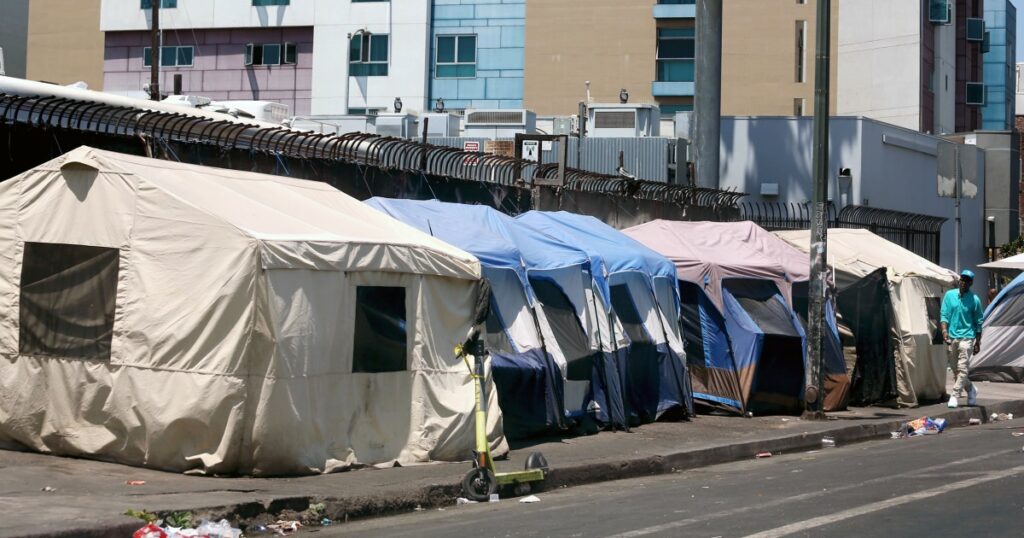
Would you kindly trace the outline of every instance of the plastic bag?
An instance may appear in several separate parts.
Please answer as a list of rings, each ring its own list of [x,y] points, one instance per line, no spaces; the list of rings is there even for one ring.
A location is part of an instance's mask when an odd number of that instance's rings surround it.
[[[132,533],[132,538],[168,538],[168,537],[164,530],[153,523],[150,523]]]

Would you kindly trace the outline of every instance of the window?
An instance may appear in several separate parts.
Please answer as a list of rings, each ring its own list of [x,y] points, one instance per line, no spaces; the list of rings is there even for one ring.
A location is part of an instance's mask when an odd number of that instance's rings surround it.
[[[367,2],[388,2],[391,0],[350,0],[354,3]]]
[[[533,288],[546,320],[554,336],[554,340],[562,351],[567,363],[566,371],[567,379],[577,381],[586,381],[592,378],[592,353],[587,336],[577,316],[575,308],[571,301],[558,285],[552,281],[540,278],[530,278],[529,282]]]
[[[163,46],[161,50],[160,66],[165,67],[190,67],[193,65],[194,53],[194,47],[190,46]],[[145,47],[143,53],[143,60],[144,66],[151,67],[151,47]]]
[[[363,34],[357,34],[350,39],[349,76],[388,76],[389,35]]]
[[[794,98],[794,116],[803,116],[805,112],[805,98]]]
[[[796,21],[795,66],[795,82],[800,83],[805,82],[806,71],[805,67],[806,47],[806,21]]]
[[[77,245],[25,242],[20,285],[19,328],[19,352],[23,354],[85,359],[110,360],[120,253],[117,249]]]
[[[966,40],[973,42],[981,42],[984,40],[985,28],[985,23],[984,19],[978,18],[967,18],[966,35]]]
[[[635,344],[648,343],[654,342],[644,326],[644,321],[633,301],[631,293],[627,284],[619,284],[610,287],[612,304],[614,311],[630,341]]]
[[[374,373],[403,371],[407,369],[407,325],[405,295],[405,287],[396,287],[359,286],[357,290],[356,305],[356,316],[354,329],[352,373]]]
[[[160,7],[162,9],[177,8],[177,0],[161,0]],[[141,9],[147,10],[152,9],[153,5],[152,0],[141,0]]]
[[[691,5],[695,4],[695,0],[658,0],[657,3],[660,4],[678,5],[682,4]]]
[[[929,0],[929,22],[937,24],[949,24],[951,21],[952,8],[948,0]]]
[[[966,105],[985,105],[985,84],[978,82],[966,82]]]
[[[252,0],[252,6],[256,7],[263,6],[286,6],[290,4],[290,0]]]
[[[693,28],[659,28],[658,33],[657,66],[657,82],[694,82],[694,74],[695,37]]]
[[[279,44],[276,43],[272,44],[247,44],[245,50],[245,65],[267,66],[272,65],[291,65],[296,63],[296,45],[293,43],[285,43]]]
[[[460,36],[437,36],[435,78],[474,78],[476,74],[476,35],[462,35]]]

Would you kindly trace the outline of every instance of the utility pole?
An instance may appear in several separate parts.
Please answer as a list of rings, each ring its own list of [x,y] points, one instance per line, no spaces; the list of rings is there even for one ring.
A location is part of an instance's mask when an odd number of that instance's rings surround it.
[[[151,0],[151,44],[150,71],[151,75],[150,90],[150,98],[154,101],[160,101],[159,76],[159,67],[162,54],[161,47],[159,15],[161,0]]]
[[[696,0],[696,70],[694,120],[695,125],[694,136],[695,159],[697,186],[718,189],[720,172],[719,163],[720,139],[722,45],[722,24],[723,11],[722,0]]]
[[[826,328],[825,315],[827,264],[827,236],[826,203],[828,186],[829,154],[830,20],[830,0],[817,0],[814,137],[812,172],[813,217],[811,223],[810,259],[811,271],[807,340],[809,369],[809,382],[805,394],[805,419],[824,419],[823,405],[824,395],[822,366],[823,362],[823,345]]]

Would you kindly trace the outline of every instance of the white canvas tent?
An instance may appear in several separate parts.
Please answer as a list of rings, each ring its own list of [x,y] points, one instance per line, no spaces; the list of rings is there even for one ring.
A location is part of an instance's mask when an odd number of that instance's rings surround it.
[[[360,464],[383,464],[465,459],[474,445],[474,389],[467,365],[452,350],[467,338],[479,316],[480,268],[476,258],[380,213],[322,183],[153,160],[83,147],[0,184],[0,373],[0,444],[63,455],[86,456],[176,471],[277,475],[328,472]],[[487,428],[495,451],[506,450],[495,401]]]
[[[979,267],[989,269],[1011,271],[1024,271],[1024,254],[1019,254],[991,262],[980,264]]]
[[[956,274],[865,229],[829,229],[828,234],[828,263],[834,270],[837,289],[842,290],[881,268],[887,268],[894,322],[899,344],[896,349],[896,375],[899,405],[916,406],[920,400],[937,400],[945,394],[946,367],[947,361],[945,348],[937,331],[942,295],[956,285]],[[780,237],[802,251],[809,252],[809,230],[774,232]]]

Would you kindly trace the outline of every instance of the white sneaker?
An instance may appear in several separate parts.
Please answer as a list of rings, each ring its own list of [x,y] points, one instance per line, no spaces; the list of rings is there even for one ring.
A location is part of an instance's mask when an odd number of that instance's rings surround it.
[[[956,396],[950,396],[948,403],[948,408],[957,408],[958,406],[958,401]]]
[[[977,391],[976,387],[972,384],[972,385],[968,391],[968,396],[967,405],[972,406],[977,406]]]

